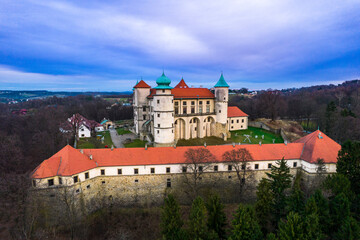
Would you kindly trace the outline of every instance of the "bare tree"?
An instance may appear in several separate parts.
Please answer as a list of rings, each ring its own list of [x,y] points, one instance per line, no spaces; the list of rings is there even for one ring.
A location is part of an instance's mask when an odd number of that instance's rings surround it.
[[[185,164],[181,166],[184,178],[184,183],[188,186],[190,190],[189,194],[191,198],[195,198],[197,196],[198,192],[200,186],[199,181],[201,181],[203,173],[210,169],[215,161],[215,157],[208,149],[202,148],[197,149],[190,149],[185,152]]]
[[[239,184],[239,197],[241,198],[243,194],[244,191],[249,189],[250,187],[254,186],[254,173],[250,166],[249,162],[253,161],[253,157],[252,156],[248,150],[244,148],[240,148],[240,149],[228,151],[223,154],[223,161],[228,163],[235,169],[237,176]]]

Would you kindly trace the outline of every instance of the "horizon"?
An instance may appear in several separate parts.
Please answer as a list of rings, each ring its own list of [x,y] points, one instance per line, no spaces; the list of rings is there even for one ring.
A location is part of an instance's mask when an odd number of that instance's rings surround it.
[[[59,0],[48,2],[28,0],[16,3],[10,0],[2,0],[3,11],[0,11],[0,89],[19,91],[37,90],[83,92],[131,91],[137,80],[142,79],[154,88],[157,77],[164,71],[174,85],[183,77],[187,84],[209,88],[213,87],[223,71],[225,79],[232,89],[246,88],[254,90],[299,88],[317,85],[339,84],[350,79],[360,79],[360,30],[359,26],[360,18],[360,5],[355,1],[343,1],[331,5],[326,1],[281,2],[244,1],[240,3],[232,1],[219,2],[215,1],[183,2],[156,1],[156,4],[147,1],[131,2],[104,2],[93,0],[84,3]]]

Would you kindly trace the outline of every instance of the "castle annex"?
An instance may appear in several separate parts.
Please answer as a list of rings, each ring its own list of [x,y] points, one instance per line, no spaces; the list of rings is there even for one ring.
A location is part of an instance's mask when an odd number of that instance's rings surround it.
[[[236,107],[228,107],[228,94],[229,86],[226,82],[222,73],[220,78],[214,87],[215,94],[206,88],[197,88],[189,87],[182,78],[174,88],[170,87],[171,80],[163,74],[156,80],[157,86],[152,88],[142,80],[134,86],[133,102],[134,110],[134,120],[135,132],[139,135],[141,139],[146,139],[154,142],[154,146],[171,146],[175,144],[178,139],[182,139],[201,138],[211,136],[222,137],[225,141],[230,135],[229,130],[247,129],[249,116]]]

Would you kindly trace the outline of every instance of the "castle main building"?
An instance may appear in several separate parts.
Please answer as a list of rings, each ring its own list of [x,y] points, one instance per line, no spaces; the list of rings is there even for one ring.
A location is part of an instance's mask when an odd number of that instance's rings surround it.
[[[174,88],[170,87],[171,80],[163,74],[156,80],[157,86],[152,88],[142,80],[134,86],[133,102],[134,110],[134,120],[135,132],[143,139],[147,138],[154,142],[154,146],[171,146],[175,144],[178,139],[182,139],[201,138],[211,136],[222,137],[225,141],[230,135],[230,130],[247,129],[249,116],[236,107],[228,107],[228,94],[229,86],[226,82],[222,73],[220,78],[214,87],[215,94],[206,88],[190,88],[183,79],[177,84]]]

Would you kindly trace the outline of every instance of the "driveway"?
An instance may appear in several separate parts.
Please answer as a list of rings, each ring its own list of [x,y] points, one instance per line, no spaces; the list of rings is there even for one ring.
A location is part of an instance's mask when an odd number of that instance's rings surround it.
[[[132,139],[132,140],[137,138],[137,136],[136,135],[132,133],[128,134],[118,135],[116,129],[109,129],[110,135],[113,143],[116,148],[124,148],[123,141],[124,141],[129,138]]]

